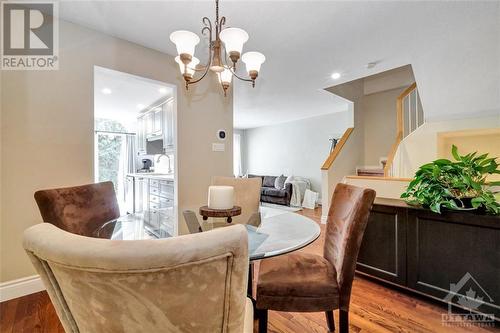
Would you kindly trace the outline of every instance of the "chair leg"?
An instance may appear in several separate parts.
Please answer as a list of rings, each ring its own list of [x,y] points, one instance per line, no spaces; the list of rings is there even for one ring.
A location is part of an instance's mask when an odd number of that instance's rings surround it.
[[[328,311],[325,311],[326,319],[329,332],[335,332],[335,325],[334,318],[334,314],[332,310]]]
[[[257,310],[259,313],[258,317],[259,317],[259,326],[258,332],[261,333],[267,333],[268,315],[268,310],[266,309],[261,309]]]
[[[348,318],[349,312],[344,310],[340,310],[339,313],[339,321],[340,333],[348,333],[349,331],[349,322]]]

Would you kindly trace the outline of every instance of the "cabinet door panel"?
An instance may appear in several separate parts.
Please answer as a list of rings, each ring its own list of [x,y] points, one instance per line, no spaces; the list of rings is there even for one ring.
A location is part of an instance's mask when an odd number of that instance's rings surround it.
[[[146,154],[146,142],[145,125],[144,118],[140,116],[137,120],[137,133],[136,137],[137,143],[137,151],[139,155],[143,155]]]
[[[153,113],[151,112],[147,112],[144,117],[145,125],[145,133],[147,137],[152,135],[153,133],[153,124],[154,120]]]
[[[357,271],[365,273],[395,283],[403,285],[406,283],[406,212],[403,208],[374,205],[371,212],[358,257],[357,264]]]
[[[173,108],[173,99],[167,101],[163,106],[163,139],[164,149],[172,149],[174,146],[174,130],[175,124]]]
[[[161,109],[154,111],[153,116],[153,130],[152,130],[155,135],[161,135],[162,133],[162,114],[163,114]]]
[[[500,308],[497,304],[500,299],[500,231],[497,227],[492,229],[486,226],[478,227],[471,219],[470,223],[454,221],[441,215],[419,210],[410,210],[408,221],[408,287],[443,300],[449,293],[451,284],[458,284],[469,273],[474,280],[467,279],[466,284],[457,292],[463,296],[470,288],[482,296],[485,303],[478,308],[479,312],[500,314]],[[452,302],[458,301],[457,297],[453,297]],[[488,300],[494,300],[496,304],[491,304]],[[484,296],[482,289],[490,296]]]

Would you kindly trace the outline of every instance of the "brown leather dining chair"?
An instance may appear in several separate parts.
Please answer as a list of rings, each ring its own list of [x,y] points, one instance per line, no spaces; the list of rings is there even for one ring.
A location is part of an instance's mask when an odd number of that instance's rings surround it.
[[[40,211],[43,221],[50,223],[68,232],[85,236],[89,236],[103,224],[119,217],[120,213],[112,181],[71,187],[42,190],[35,192],[34,196]]]
[[[329,331],[333,332],[335,328],[333,310],[339,309],[340,333],[349,332],[348,316],[351,291],[356,266],[357,258],[368,219],[369,213],[376,194],[374,190],[361,188],[345,184],[338,184],[334,191],[327,221],[323,256],[305,253],[297,252],[283,256],[263,260],[260,265],[259,276],[257,285],[256,306],[259,316],[259,333],[267,332],[267,314],[269,310],[292,312],[325,312]]]

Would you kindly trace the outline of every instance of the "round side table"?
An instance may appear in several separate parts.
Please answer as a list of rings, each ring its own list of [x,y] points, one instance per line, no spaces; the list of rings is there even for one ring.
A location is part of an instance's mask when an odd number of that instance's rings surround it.
[[[207,220],[209,217],[220,218],[227,218],[227,222],[230,223],[232,222],[232,217],[235,216],[241,215],[241,207],[239,206],[235,206],[229,209],[214,209],[210,208],[207,206],[202,206],[199,210],[199,214],[202,216],[203,220]]]

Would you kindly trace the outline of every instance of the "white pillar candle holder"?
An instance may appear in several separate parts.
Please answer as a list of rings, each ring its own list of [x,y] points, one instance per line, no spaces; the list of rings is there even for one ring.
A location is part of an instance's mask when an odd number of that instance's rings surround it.
[[[209,186],[208,197],[208,207],[211,209],[230,209],[234,207],[234,187],[230,186]]]

